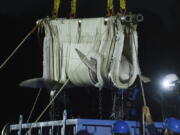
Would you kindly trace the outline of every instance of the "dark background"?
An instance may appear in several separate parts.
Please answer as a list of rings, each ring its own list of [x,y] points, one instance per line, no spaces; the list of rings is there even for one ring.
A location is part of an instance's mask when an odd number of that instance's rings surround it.
[[[168,116],[176,115],[174,110],[172,108],[173,105],[178,103],[167,93],[164,97],[161,91],[159,81],[162,77],[168,73],[176,73],[179,75],[179,70],[180,64],[179,59],[180,55],[179,51],[180,47],[180,0],[153,0],[149,1],[137,0],[135,1],[131,0],[127,0],[127,9],[133,13],[141,13],[144,17],[144,21],[138,25],[139,41],[139,59],[141,68],[143,74],[151,78],[152,82],[148,84],[145,84],[145,92],[147,99],[147,103],[150,107],[154,119],[160,122],[162,112],[166,112]],[[0,71],[0,83],[1,85],[0,104],[1,110],[0,120],[1,127],[6,123],[18,123],[19,114],[23,114],[25,122],[27,118],[37,94],[39,90],[21,88],[17,85],[22,81],[31,78],[42,76],[42,49],[37,40],[36,33],[34,33],[24,44],[12,58]],[[34,26],[37,20],[51,15],[53,0],[44,0],[3,0],[0,5],[0,15],[1,19],[0,24],[1,29],[0,30],[0,63],[3,63],[9,54],[13,51],[26,35]],[[91,118],[95,115],[97,106],[98,96],[98,90],[96,89],[89,90],[75,89],[68,91],[73,102],[72,108],[75,110],[75,117]],[[88,17],[96,17],[105,16],[106,2],[105,0],[78,0],[78,10],[77,16],[81,18]],[[48,92],[44,90],[41,94],[37,106],[33,115],[32,121],[34,121],[49,101]],[[60,8],[60,17],[67,17],[69,14],[69,7],[70,1],[62,0],[62,4]],[[105,90],[104,95],[105,95],[104,104],[104,113],[108,114],[112,104],[107,101],[111,101],[111,97],[109,96],[109,90]],[[137,106],[140,114],[140,108],[142,104],[141,94],[138,95]],[[163,104],[167,105],[163,111],[160,109]],[[47,120],[48,113],[41,119],[42,120]],[[164,98],[160,101],[159,95]],[[89,114],[90,108],[92,108],[91,112]]]

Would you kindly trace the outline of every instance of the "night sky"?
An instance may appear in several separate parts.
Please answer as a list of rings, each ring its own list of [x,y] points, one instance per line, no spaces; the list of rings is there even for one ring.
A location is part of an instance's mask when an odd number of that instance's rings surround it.
[[[145,84],[145,93],[147,98],[147,102],[151,109],[154,119],[160,120],[162,110],[158,109],[161,103],[158,97],[161,90],[159,84],[159,80],[168,73],[176,73],[180,76],[180,60],[179,62],[180,54],[179,52],[180,48],[180,37],[179,39],[180,31],[180,0],[151,0],[151,1],[135,0],[137,1],[127,0],[127,9],[133,13],[141,13],[144,17],[144,21],[138,25],[139,41],[139,57],[141,69],[143,74],[151,78],[152,82],[148,84]],[[21,88],[18,86],[21,81],[28,79],[42,76],[42,46],[38,42],[35,32],[24,44],[14,56],[0,71],[1,92],[0,96],[1,116],[0,115],[1,123],[1,127],[6,123],[18,123],[19,114],[23,114],[26,121],[34,101],[39,90],[33,89]],[[49,0],[7,0],[1,2],[0,7],[1,26],[0,35],[0,44],[1,42],[0,51],[1,56],[0,60],[2,64],[7,57],[23,39],[26,35],[34,26],[37,20],[51,15],[51,13],[53,2]],[[81,18],[87,17],[96,17],[105,16],[106,12],[105,13],[106,1],[104,0],[78,0],[78,11],[77,16]],[[75,100],[84,94],[84,98],[76,102],[80,108],[74,108],[80,111],[83,107],[83,117],[93,117],[85,114],[88,110],[86,112],[88,102],[87,98],[98,100],[90,94],[94,93],[97,97],[97,90],[93,90],[82,93],[80,88],[76,94],[71,94],[71,98]],[[35,113],[32,120],[35,120],[39,114],[47,104],[49,100],[48,93],[45,89],[41,94],[38,105],[35,109]],[[70,0],[62,0],[62,4],[60,10],[60,17],[68,17]],[[165,109],[166,112],[174,113],[171,109],[171,105],[176,102],[166,95],[167,99],[163,98],[163,103],[169,102],[169,109]],[[80,105],[82,102],[87,104],[85,105]],[[108,93],[107,89],[104,93]]]

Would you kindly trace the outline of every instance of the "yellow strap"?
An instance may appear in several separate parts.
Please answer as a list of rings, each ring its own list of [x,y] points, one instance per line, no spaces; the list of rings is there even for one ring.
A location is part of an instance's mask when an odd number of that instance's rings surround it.
[[[107,14],[105,15],[110,16],[114,15],[114,9],[113,0],[107,0]]]
[[[107,0],[107,10],[112,10],[114,8],[113,1],[114,0]]]
[[[125,12],[126,8],[126,0],[120,0],[120,10],[124,10]]]
[[[71,11],[70,15],[71,17],[75,17],[76,13],[76,0],[72,0],[71,3]]]
[[[58,17],[58,13],[60,4],[60,0],[54,0],[53,14],[53,17],[57,18]]]

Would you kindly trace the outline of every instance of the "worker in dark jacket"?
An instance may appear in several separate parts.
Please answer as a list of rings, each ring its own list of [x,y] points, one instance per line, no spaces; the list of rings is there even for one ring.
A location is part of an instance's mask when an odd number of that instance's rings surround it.
[[[165,123],[164,135],[180,135],[180,120],[177,119],[173,117],[169,118],[168,118],[164,121]],[[145,106],[142,109],[143,112],[145,116],[147,124],[147,129],[149,133],[149,135],[159,135],[163,133],[159,133],[155,127],[153,123],[152,117],[150,112],[149,107]]]

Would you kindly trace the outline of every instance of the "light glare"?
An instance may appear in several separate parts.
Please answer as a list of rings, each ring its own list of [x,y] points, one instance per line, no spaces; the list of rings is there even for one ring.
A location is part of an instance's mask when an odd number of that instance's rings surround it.
[[[162,83],[162,85],[164,88],[164,89],[168,90],[172,90],[172,89],[175,85],[175,83],[173,83],[168,80],[164,80]]]

